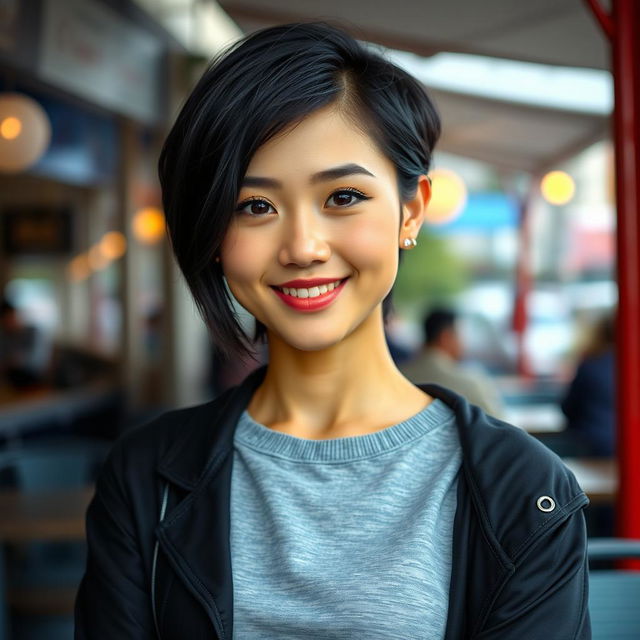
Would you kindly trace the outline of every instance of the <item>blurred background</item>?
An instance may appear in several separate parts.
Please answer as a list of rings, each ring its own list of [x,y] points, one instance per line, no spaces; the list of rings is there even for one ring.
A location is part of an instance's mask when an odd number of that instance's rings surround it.
[[[594,3],[575,0],[497,0],[489,6],[469,0],[418,2],[239,0],[0,0],[0,545],[0,638],[71,638],[73,597],[84,567],[84,513],[98,469],[114,438],[165,410],[206,401],[238,381],[264,357],[233,367],[216,357],[167,244],[156,167],[160,146],[183,100],[213,54],[245,33],[267,25],[298,20],[335,19],[424,82],[439,109],[444,126],[433,168],[433,200],[416,249],[405,253],[394,292],[395,310],[387,325],[390,348],[399,366],[417,382],[460,379],[485,398],[492,412],[528,431],[565,459],[591,498],[588,516],[590,536],[613,536],[617,493],[615,352],[618,300],[615,136],[612,126],[614,91],[609,42],[594,13]],[[253,319],[238,309],[249,332]]]

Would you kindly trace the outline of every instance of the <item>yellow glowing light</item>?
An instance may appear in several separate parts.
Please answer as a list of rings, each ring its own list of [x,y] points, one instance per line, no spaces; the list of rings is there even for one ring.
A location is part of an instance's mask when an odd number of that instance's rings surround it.
[[[77,256],[68,263],[67,270],[70,279],[76,282],[79,282],[89,277],[91,270],[88,260],[88,257],[85,253]]]
[[[89,249],[88,256],[88,263],[91,269],[96,270],[100,270],[105,268],[112,261],[105,256],[102,252],[100,244],[96,244]]]
[[[154,207],[147,207],[136,212],[132,222],[132,226],[134,235],[138,241],[144,244],[154,244],[161,240],[165,234],[165,220],[163,212],[159,209]]]
[[[0,135],[7,140],[12,140],[18,137],[22,130],[22,123],[19,118],[10,116],[2,120],[0,124]]]
[[[566,204],[572,199],[575,192],[575,184],[573,178],[565,172],[561,171],[553,171],[546,174],[542,179],[540,187],[543,197],[550,203],[556,205],[562,205]]]
[[[105,234],[102,238],[99,245],[103,256],[110,260],[114,260],[121,257],[126,252],[127,242],[125,236],[121,233],[116,231],[112,231]]]
[[[467,200],[467,189],[462,179],[453,171],[446,169],[438,169],[431,172],[432,186],[432,196],[425,215],[425,221],[434,225],[442,225],[451,222],[463,211]]]

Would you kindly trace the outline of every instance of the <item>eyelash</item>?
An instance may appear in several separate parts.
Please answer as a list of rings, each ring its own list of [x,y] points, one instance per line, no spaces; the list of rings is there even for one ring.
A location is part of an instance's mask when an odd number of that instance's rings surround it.
[[[332,192],[327,199],[327,203],[332,198],[337,195],[345,193],[356,197],[357,201],[345,206],[337,207],[344,209],[348,208],[359,202],[371,199],[359,190],[351,187],[345,187]],[[253,203],[262,202],[275,209],[269,201],[260,197],[250,197],[239,204],[236,208],[236,213],[246,213],[251,217],[261,217],[268,214],[252,214],[243,211],[247,206]]]

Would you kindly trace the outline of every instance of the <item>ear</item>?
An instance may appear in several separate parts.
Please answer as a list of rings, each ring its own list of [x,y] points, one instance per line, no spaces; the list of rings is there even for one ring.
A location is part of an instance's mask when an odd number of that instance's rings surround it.
[[[416,192],[413,198],[402,205],[402,212],[403,218],[400,230],[400,235],[401,239],[409,237],[416,238],[424,221],[425,215],[431,196],[431,184],[427,174],[419,176]]]

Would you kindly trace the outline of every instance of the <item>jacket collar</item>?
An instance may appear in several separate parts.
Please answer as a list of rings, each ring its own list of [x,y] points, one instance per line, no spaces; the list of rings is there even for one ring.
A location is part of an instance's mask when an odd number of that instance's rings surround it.
[[[190,491],[195,490],[205,477],[209,477],[232,447],[235,428],[241,414],[247,406],[253,394],[264,378],[266,371],[266,366],[253,371],[240,385],[229,390],[211,402],[190,408],[185,411],[185,419],[180,426],[180,436],[160,458],[157,469],[161,476],[184,489]]]
[[[177,419],[172,421],[182,436],[160,458],[157,469],[163,478],[187,491],[186,497],[172,508],[156,528],[156,536],[168,562],[190,592],[200,603],[206,612],[220,640],[230,640],[233,636],[233,599],[230,542],[230,498],[233,437],[238,419],[264,377],[266,368],[261,368],[250,375],[240,386],[230,390],[212,402],[182,411],[183,420]]]

